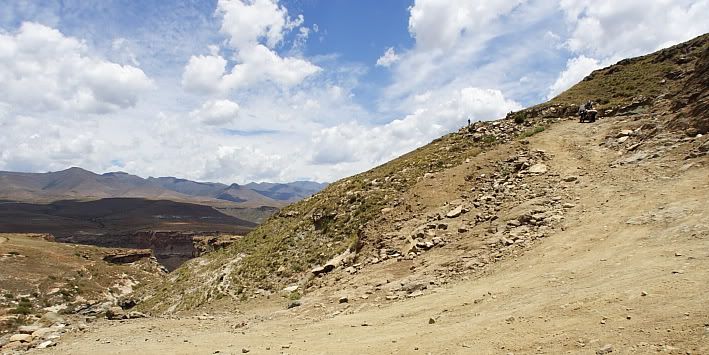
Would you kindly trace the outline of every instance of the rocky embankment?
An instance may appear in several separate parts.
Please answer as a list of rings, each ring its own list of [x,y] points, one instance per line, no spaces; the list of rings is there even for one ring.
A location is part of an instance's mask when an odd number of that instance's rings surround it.
[[[112,309],[128,309],[136,304],[130,297],[136,286],[160,282],[167,272],[156,260],[150,250],[103,248],[91,246],[57,243],[51,235],[41,234],[0,234],[0,333],[0,345],[3,354],[13,351],[54,346],[62,335],[68,332],[83,331],[91,323],[110,314]],[[135,317],[140,315],[134,312],[126,315]]]

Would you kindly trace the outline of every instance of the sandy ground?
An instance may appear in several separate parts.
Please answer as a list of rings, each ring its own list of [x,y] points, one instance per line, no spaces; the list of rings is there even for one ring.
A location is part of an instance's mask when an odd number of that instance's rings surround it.
[[[322,302],[346,311],[339,314],[314,318],[302,316],[302,311],[262,308],[227,314],[214,314],[214,319],[192,317],[143,319],[117,322],[101,321],[92,324],[86,332],[64,336],[56,347],[36,352],[58,354],[200,354],[249,352],[255,354],[387,354],[557,354],[568,353],[593,354],[603,350],[621,353],[709,354],[709,163],[705,157],[685,162],[679,154],[648,163],[612,168],[608,164],[616,157],[616,152],[599,147],[600,137],[618,128],[619,121],[605,120],[593,125],[581,125],[572,121],[562,122],[529,139],[531,149],[544,149],[555,157],[548,163],[558,171],[580,175],[579,183],[575,185],[576,207],[567,214],[563,230],[546,238],[522,255],[496,263],[481,277],[464,278],[416,298],[387,302],[356,300],[340,305],[330,299],[304,300],[304,307]]]

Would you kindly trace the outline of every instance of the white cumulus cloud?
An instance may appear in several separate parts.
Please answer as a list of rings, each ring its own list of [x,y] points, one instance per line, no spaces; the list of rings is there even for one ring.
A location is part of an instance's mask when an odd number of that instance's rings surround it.
[[[426,50],[435,49],[449,49],[456,45],[464,37],[471,33],[482,29],[490,23],[495,21],[499,17],[508,13],[524,1],[520,0],[500,1],[486,1],[452,0],[447,1],[433,0],[416,0],[414,4],[410,9],[409,30],[411,34],[416,40],[416,46]]]
[[[597,58],[617,57],[617,59],[644,54],[697,36],[709,31],[709,21],[706,21],[706,15],[709,11],[709,1],[703,0],[644,1],[640,0],[615,1],[611,0],[560,0],[560,6],[571,29],[571,35],[566,42],[570,50]]]
[[[31,107],[38,111],[64,110],[91,113],[107,113],[135,106],[142,94],[153,87],[153,82],[142,70],[134,66],[117,64],[91,55],[83,42],[75,38],[66,36],[57,30],[37,23],[26,22],[14,33],[0,33],[0,100],[15,106]]]
[[[274,0],[219,0],[216,13],[222,18],[221,32],[228,37],[227,43],[235,52],[235,62],[230,72],[226,72],[227,60],[213,52],[210,56],[192,56],[184,70],[181,84],[188,90],[207,93],[224,92],[235,89],[241,89],[264,83],[271,83],[281,87],[289,87],[299,84],[308,77],[321,71],[320,67],[303,58],[292,56],[281,56],[275,49],[283,40],[285,34],[298,28],[294,47],[303,46],[310,30],[301,26],[304,20],[302,15],[294,19],[289,16],[287,9]]]
[[[419,107],[412,107],[413,111],[402,118],[377,126],[369,126],[353,122],[349,122],[326,128],[314,133],[313,138],[314,152],[310,160],[315,164],[336,164],[353,165],[351,169],[363,168],[384,162],[431,141],[431,140],[465,125],[468,119],[475,121],[501,118],[508,112],[522,108],[519,104],[506,98],[499,90],[465,87],[455,90],[426,94],[426,102],[421,102]]]
[[[641,55],[693,38],[709,31],[709,21],[706,21],[706,15],[709,11],[709,0],[642,1],[638,0],[619,1],[607,0],[561,0],[559,5],[571,34],[565,41],[565,47],[578,56],[569,60],[566,67],[549,89],[548,97],[550,98],[576,83],[593,70],[624,58]]]

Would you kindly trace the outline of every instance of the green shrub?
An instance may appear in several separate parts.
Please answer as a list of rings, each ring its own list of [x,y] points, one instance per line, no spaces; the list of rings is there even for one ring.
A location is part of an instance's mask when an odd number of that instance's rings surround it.
[[[16,307],[15,309],[11,310],[11,313],[25,315],[31,314],[32,312],[32,305],[29,299],[26,298],[22,298],[19,303]]]

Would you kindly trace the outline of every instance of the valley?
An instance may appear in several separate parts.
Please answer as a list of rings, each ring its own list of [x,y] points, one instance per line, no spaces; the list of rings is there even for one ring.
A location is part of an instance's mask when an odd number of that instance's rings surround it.
[[[234,184],[203,183],[169,177],[144,179],[124,173],[95,174],[77,167],[58,172],[41,174],[0,172],[0,220],[0,233],[47,233],[53,235],[57,241],[115,248],[151,249],[158,261],[170,270],[177,268],[185,261],[202,254],[200,245],[205,238],[215,240],[244,235],[286,204],[308,196],[326,185],[309,182],[296,182],[291,184],[253,183],[242,186]]]

